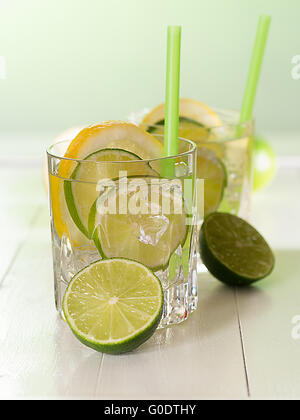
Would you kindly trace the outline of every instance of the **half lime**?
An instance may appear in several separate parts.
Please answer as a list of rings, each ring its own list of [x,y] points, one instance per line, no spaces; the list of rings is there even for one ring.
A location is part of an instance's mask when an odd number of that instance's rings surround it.
[[[205,265],[212,275],[222,282],[232,286],[246,286],[264,278],[272,272],[275,264],[275,259],[272,251],[266,241],[255,228],[239,217],[226,213],[211,213],[205,220],[202,226],[200,234],[200,251],[202,260]]]
[[[99,352],[114,354],[120,354],[134,350],[152,336],[159,324],[162,316],[164,296],[161,284],[158,278],[146,267],[134,261],[122,259],[113,259],[95,262],[77,274],[70,283],[65,294],[63,302],[63,309],[65,317],[74,335],[85,345]]]

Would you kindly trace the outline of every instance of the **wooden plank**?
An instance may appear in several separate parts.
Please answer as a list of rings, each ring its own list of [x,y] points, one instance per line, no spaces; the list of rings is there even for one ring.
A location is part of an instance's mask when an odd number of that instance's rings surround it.
[[[0,323],[0,398],[92,398],[94,394],[98,372],[102,356],[84,347],[74,338],[66,324],[58,316],[55,310],[53,284],[52,260],[48,219],[48,210],[43,208],[36,220],[14,263],[2,284],[0,296],[0,310],[1,314]]]
[[[156,333],[152,339],[132,354],[118,357],[104,355],[98,382],[96,397],[105,399],[246,399],[248,395],[235,301],[234,292],[218,283],[206,274],[201,280],[199,293],[200,299],[199,308],[186,323]]]
[[[252,398],[257,399],[300,399],[300,367],[299,356],[300,342],[292,337],[293,326],[292,321],[296,315],[300,315],[300,295],[299,274],[300,270],[299,251],[291,250],[276,251],[277,267],[271,277],[250,290],[239,290],[238,298],[243,329],[243,337],[249,374],[250,389]]]
[[[54,308],[51,253],[47,223],[47,211],[43,210],[21,250],[3,285],[0,297],[0,307],[5,316],[1,321],[0,390],[1,397],[42,398],[200,398],[246,398],[247,394],[243,362],[233,292],[208,277],[202,280],[200,288],[200,308],[186,324],[159,332],[134,354],[117,357],[102,356],[86,348],[75,339],[64,322],[58,318]]]
[[[0,398],[64,397],[69,396],[91,397],[94,391],[92,376],[96,380],[100,356],[83,348],[75,340],[63,321],[58,318],[54,304],[54,294],[48,201],[43,188],[40,168],[32,169],[26,165],[16,166],[14,161],[12,166],[2,166],[0,170],[0,229],[4,238],[0,243],[0,281],[1,285],[0,302],[1,313],[0,324]]]
[[[300,284],[299,280],[300,264],[300,225],[297,221],[300,213],[300,187],[299,183],[300,169],[291,169],[280,170],[272,186],[257,196],[254,201],[253,222],[265,235],[275,250],[276,260],[276,267],[274,272],[270,277],[251,289],[239,290],[238,295],[239,312],[243,331],[243,338],[248,369],[251,395],[253,399],[300,399],[300,364],[299,359],[300,341],[292,337],[293,319],[300,314]]]
[[[207,277],[200,282],[200,308],[188,322],[177,327],[158,332],[151,340],[133,354],[117,357],[102,356],[86,348],[75,339],[64,322],[59,319],[54,308],[51,251],[50,247],[47,210],[43,209],[35,223],[13,266],[5,279],[0,296],[0,311],[5,315],[0,324],[1,335],[0,340],[1,349],[0,360],[0,397],[43,398],[189,398],[247,398],[247,392],[237,319],[233,292]]]
[[[44,193],[41,181],[41,172],[37,169],[14,167],[0,167],[0,230],[2,239],[0,242],[0,283],[17,252],[20,245],[25,239],[30,229],[31,224],[34,219],[39,206],[46,205],[47,201],[46,193]]]
[[[11,182],[7,184],[3,181],[1,186],[6,198],[2,213],[5,221],[1,226],[6,232],[6,237],[19,246],[13,263],[6,267],[7,274],[1,287],[0,302],[1,313],[5,314],[0,325],[0,393],[1,397],[42,398],[191,398],[247,398],[247,390],[234,293],[207,276],[200,280],[200,308],[186,324],[159,332],[134,354],[118,357],[102,356],[86,348],[75,339],[64,322],[58,318],[54,307],[52,267],[48,213],[45,196],[41,186],[40,175],[37,170],[16,173],[13,177],[6,167],[2,172]],[[37,205],[40,210],[36,213]]]

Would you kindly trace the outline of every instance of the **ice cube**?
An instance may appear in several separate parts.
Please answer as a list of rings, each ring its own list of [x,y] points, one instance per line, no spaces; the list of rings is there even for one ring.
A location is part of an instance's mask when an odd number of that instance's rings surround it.
[[[176,178],[179,178],[188,176],[189,172],[189,167],[186,162],[184,162],[182,161],[175,164],[175,174]]]
[[[162,237],[166,232],[169,226],[169,220],[166,216],[162,215],[138,215],[132,216],[131,214],[130,219],[132,224],[133,230],[134,235],[138,238],[139,241],[145,244],[154,246],[158,245],[158,244]]]

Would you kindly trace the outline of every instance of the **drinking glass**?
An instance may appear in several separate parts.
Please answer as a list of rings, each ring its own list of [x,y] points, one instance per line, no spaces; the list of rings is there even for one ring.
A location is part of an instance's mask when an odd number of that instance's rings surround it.
[[[215,127],[201,127],[200,123],[194,133],[190,128],[188,135],[186,129],[179,127],[179,136],[184,136],[197,144],[197,179],[204,179],[204,214],[199,214],[200,218],[214,211],[219,211],[228,212],[249,220],[252,186],[252,175],[254,124],[253,120],[247,122],[243,124],[239,124],[239,112],[230,110],[213,109],[215,113],[219,118],[221,124]],[[159,125],[147,126],[140,124],[143,128],[152,134],[164,133],[164,120]],[[141,119],[142,114],[136,114]],[[138,118],[135,122],[138,124]]]
[[[164,308],[160,328],[183,322],[197,308],[197,247],[196,174],[197,152],[195,144],[189,140],[178,139],[180,153],[176,156],[151,160],[109,161],[102,161],[96,154],[84,160],[76,160],[63,157],[70,141],[64,141],[51,146],[48,150],[49,189],[56,307],[62,316],[62,301],[67,287],[72,278],[80,271],[97,260],[115,258],[128,258],[139,262],[150,268],[161,281],[164,291]],[[68,177],[61,168],[68,166]],[[162,137],[159,133],[156,137],[162,141]]]

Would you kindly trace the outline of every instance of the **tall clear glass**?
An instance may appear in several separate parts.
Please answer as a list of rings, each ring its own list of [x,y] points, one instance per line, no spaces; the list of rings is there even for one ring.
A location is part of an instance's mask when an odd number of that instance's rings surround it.
[[[214,109],[214,111],[220,121],[219,126],[206,128],[199,123],[193,128],[191,122],[188,118],[183,118],[180,123],[179,131],[179,135],[192,141],[197,145],[197,179],[204,179],[204,216],[214,211],[219,211],[228,212],[239,216],[245,219],[249,219],[252,187],[252,173],[254,125],[253,119],[243,124],[239,124],[239,115],[238,111]],[[140,125],[146,130],[153,134],[163,133],[164,127],[163,119],[159,124],[152,126]]]
[[[55,293],[57,310],[61,313],[63,296],[70,281],[79,271],[97,260],[122,257],[138,261],[149,267],[162,282],[165,298],[163,315],[160,327],[164,327],[182,322],[197,308],[197,254],[196,173],[197,153],[195,144],[189,140],[179,139],[180,153],[176,156],[152,160],[133,160],[111,161],[103,160],[96,154],[84,160],[74,160],[63,157],[70,141],[61,142],[49,148],[48,153],[49,182]],[[154,135],[162,141],[162,135]]]

